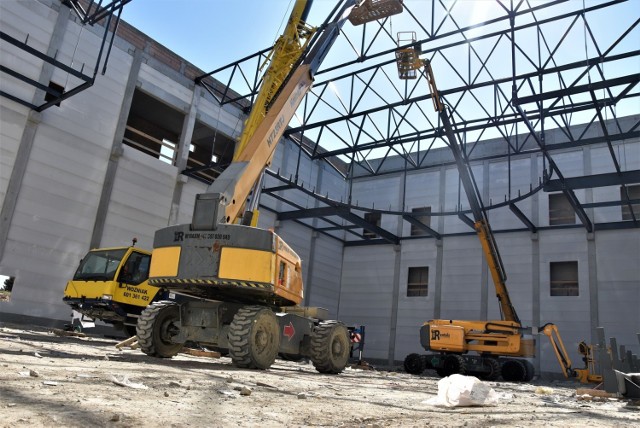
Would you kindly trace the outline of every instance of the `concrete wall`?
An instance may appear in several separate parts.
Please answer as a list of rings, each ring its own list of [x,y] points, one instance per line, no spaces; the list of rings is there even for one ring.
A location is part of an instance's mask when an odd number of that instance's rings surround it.
[[[490,210],[489,215],[507,272],[510,296],[524,325],[538,327],[550,321],[557,324],[576,366],[581,364],[576,345],[583,340],[594,342],[593,327],[604,326],[607,337],[616,337],[619,343],[638,353],[637,333],[640,329],[637,306],[640,289],[640,229],[601,230],[588,234],[577,219],[575,228],[549,229],[549,194],[541,191],[516,204],[540,229],[534,234],[506,207]],[[345,249],[341,289],[340,317],[367,325],[367,353],[369,357],[390,361],[403,359],[407,354],[420,351],[418,331],[423,322],[431,318],[460,319],[499,319],[500,315],[494,288],[476,236],[457,216],[431,217],[431,227],[445,236],[439,241],[431,237],[420,237],[401,241],[398,252],[391,244],[369,247],[350,246]],[[456,168],[436,165],[422,172],[390,173],[374,178],[356,178],[353,184],[353,199],[366,206],[386,209],[404,205],[407,211],[416,206],[431,206],[434,212],[468,209],[466,197],[460,186]],[[473,171],[485,203],[498,203],[530,191],[530,183],[537,184],[542,170],[542,157],[534,154],[512,159],[510,174],[506,158],[472,163]],[[611,161],[606,144],[568,150],[554,156],[566,177],[596,174],[611,171]],[[550,262],[578,261],[579,295],[574,297],[550,295]],[[429,266],[429,296],[407,297],[406,286],[409,266]],[[613,144],[624,171],[640,168],[640,142],[627,140]],[[582,203],[611,201],[619,198],[619,186],[575,191]],[[539,336],[537,368],[545,372],[559,372],[559,367],[545,336]],[[622,221],[620,206],[587,209],[591,219],[601,223]],[[385,228],[395,234],[398,218],[383,215]],[[410,225],[405,221],[399,227],[404,238],[410,234]],[[405,200],[397,203],[403,180],[406,184]],[[562,142],[554,132],[553,142]]]

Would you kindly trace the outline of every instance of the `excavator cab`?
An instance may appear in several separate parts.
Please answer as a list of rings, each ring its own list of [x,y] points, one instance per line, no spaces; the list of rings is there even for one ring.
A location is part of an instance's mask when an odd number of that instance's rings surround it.
[[[403,12],[403,7],[402,0],[364,0],[353,8],[348,18],[352,25],[356,26],[377,20],[383,19]]]

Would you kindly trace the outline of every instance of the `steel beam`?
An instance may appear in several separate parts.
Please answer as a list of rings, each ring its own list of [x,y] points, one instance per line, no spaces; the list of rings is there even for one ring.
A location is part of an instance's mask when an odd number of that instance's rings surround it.
[[[578,189],[593,188],[609,186],[616,186],[640,183],[640,170],[635,170],[617,173],[607,173],[576,177],[564,178],[564,180],[556,179],[549,180],[544,183],[543,188],[545,192],[562,191],[566,189]]]

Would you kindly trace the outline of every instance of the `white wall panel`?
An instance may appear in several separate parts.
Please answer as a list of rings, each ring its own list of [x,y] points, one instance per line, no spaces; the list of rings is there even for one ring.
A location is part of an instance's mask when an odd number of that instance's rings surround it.
[[[210,100],[206,94],[200,98],[198,105],[199,120],[211,127],[214,128],[223,133],[230,138],[237,138],[241,131],[244,122],[243,117],[239,117],[239,110],[231,107],[220,108],[217,104]],[[235,114],[229,112],[234,110]]]
[[[436,170],[428,172],[422,171],[418,173],[407,174],[406,180],[405,201],[405,205],[404,210],[410,213],[413,208],[430,207],[432,212],[440,212],[440,172]],[[411,232],[411,224],[403,221],[402,236],[410,236]],[[432,217],[430,227],[438,232],[438,227],[439,217]]]
[[[502,233],[494,235],[501,255],[507,276],[507,287],[513,305],[524,326],[532,326],[534,301],[538,297],[533,295],[533,284],[532,245],[531,234],[526,232],[518,233]],[[487,280],[487,296],[488,304],[487,319],[501,319],[499,304],[496,294],[495,286],[489,272]]]
[[[474,235],[457,237],[447,237],[443,239],[443,265],[442,286],[441,319],[480,319],[482,278],[482,265],[483,261],[481,257],[482,252],[479,241]]]
[[[604,231],[596,235],[597,257],[597,273],[600,326],[604,327],[606,338],[615,337],[619,345],[623,345],[637,355],[640,355],[640,346],[636,336],[640,329],[640,313],[638,309],[640,302],[640,241],[637,234],[628,234],[618,231]]]
[[[205,193],[208,186],[206,184],[192,178],[188,178],[188,182],[183,185],[181,194],[178,218],[178,224],[187,224],[191,223],[195,204],[196,194]]]
[[[149,84],[156,88],[156,89],[171,95],[187,105],[191,104],[193,93],[191,89],[163,74],[159,71],[153,68],[147,64],[143,63],[140,70],[139,79],[142,83],[142,87],[146,91],[150,88]],[[156,96],[160,96],[163,94],[156,94],[155,91],[150,91]],[[182,106],[176,105],[174,106],[179,108]]]
[[[0,107],[0,210],[4,201],[8,184],[16,157],[24,128],[25,128],[27,115],[26,108],[9,101],[2,97]]]
[[[149,156],[131,147],[124,146],[124,155],[120,158],[105,223],[101,246],[118,246],[127,245],[133,237],[138,237],[139,247],[152,248],[154,235],[156,230],[167,226],[171,205],[172,196],[177,174],[176,168]]]
[[[352,204],[364,208],[371,208],[383,210],[399,210],[401,205],[402,197],[401,193],[402,178],[398,176],[386,176],[383,178],[365,179],[354,181],[352,188]],[[381,217],[381,222],[380,227],[396,235],[399,218],[396,216],[386,215],[384,213]],[[356,210],[355,214],[364,218],[365,212]],[[347,235],[347,240],[353,240],[353,237]],[[362,232],[361,228],[358,233]]]
[[[0,1],[0,26],[3,32],[20,41],[28,41],[28,45],[40,52],[46,53],[57,17],[57,13],[47,6],[35,1]],[[4,41],[0,41],[0,50],[2,54],[2,65],[34,80],[38,80],[44,61]],[[0,83],[0,89],[21,99],[31,101],[35,92],[35,87],[3,73]]]
[[[391,319],[391,304],[393,297],[393,276],[395,255],[392,245],[357,247],[345,247],[342,274],[342,286],[340,296],[339,319],[348,324],[366,325],[366,336],[365,355],[369,358],[387,359],[388,355],[389,341],[389,331]]]
[[[39,124],[15,210],[3,261],[3,273],[17,275],[10,311],[36,316],[46,315],[56,319],[67,318],[68,308],[61,301],[64,285],[73,273],[79,260],[88,248],[110,149],[105,138],[86,141],[53,125],[57,112],[43,116],[43,121]],[[75,102],[73,97],[66,104]],[[41,280],[46,274],[47,280]],[[37,306],[32,302],[41,302]]]
[[[307,279],[305,287],[305,293],[308,298],[305,303],[311,306],[316,306],[323,307],[329,310],[331,320],[338,318],[338,309],[340,297],[340,284],[341,278],[343,246],[341,242],[335,239],[320,234],[319,233],[313,241],[313,257],[306,265],[306,269],[312,273]]]
[[[576,353],[578,343],[583,340],[590,341],[590,306],[589,273],[586,233],[582,228],[573,230],[564,230],[562,234],[551,231],[543,231],[539,232],[540,258],[540,264],[538,268],[540,272],[540,319],[542,324],[549,322],[555,323],[559,329],[566,347],[573,357],[578,361]],[[550,296],[550,262],[561,262],[563,261],[577,261],[578,265],[579,296]],[[541,350],[540,359],[542,372],[559,371],[558,363],[546,337],[540,336]]]
[[[398,302],[395,355],[395,360],[402,360],[409,354],[415,352],[425,352],[420,345],[419,334],[420,328],[425,321],[434,318],[435,295],[437,264],[436,265],[437,252],[436,239],[422,239],[418,240],[406,241],[402,244],[401,255]],[[428,280],[428,296],[407,296],[408,271],[410,267],[425,267],[429,267]]]
[[[498,162],[494,161],[489,163],[489,181],[488,198],[483,201],[486,206],[494,205],[509,200],[516,198],[520,194],[525,194],[530,191],[531,177],[531,165],[530,158],[512,160],[511,165],[503,160]],[[489,210],[489,220],[494,230],[500,230],[526,227],[522,223],[507,206],[503,208]],[[530,200],[525,200],[518,205],[525,215],[530,217]]]

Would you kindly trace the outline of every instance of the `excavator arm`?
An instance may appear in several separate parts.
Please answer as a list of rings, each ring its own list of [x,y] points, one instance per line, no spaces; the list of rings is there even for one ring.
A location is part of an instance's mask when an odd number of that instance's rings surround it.
[[[557,326],[551,323],[547,323],[539,329],[541,332],[548,337],[555,355],[561,367],[563,374],[566,378],[577,378],[582,383],[599,383],[603,381],[602,375],[595,374],[595,361],[593,357],[593,348],[582,341],[578,347],[579,351],[583,356],[583,360],[585,363],[585,368],[575,369],[572,366],[572,362],[567,352]]]

